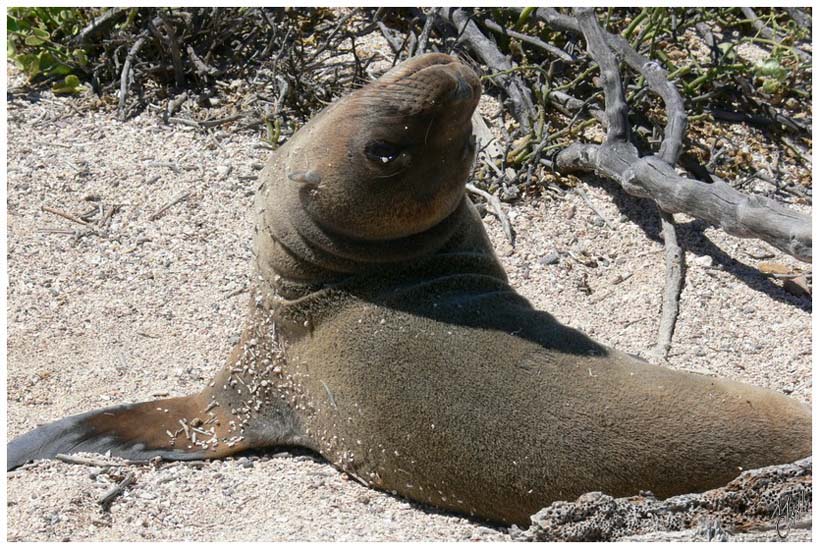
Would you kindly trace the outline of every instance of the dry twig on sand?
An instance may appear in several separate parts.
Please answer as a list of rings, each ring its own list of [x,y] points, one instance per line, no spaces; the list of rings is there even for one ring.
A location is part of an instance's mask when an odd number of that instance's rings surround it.
[[[115,499],[125,492],[128,487],[134,483],[136,479],[133,473],[128,473],[126,477],[116,486],[109,491],[102,497],[98,501],[98,503],[104,511],[108,511]]]

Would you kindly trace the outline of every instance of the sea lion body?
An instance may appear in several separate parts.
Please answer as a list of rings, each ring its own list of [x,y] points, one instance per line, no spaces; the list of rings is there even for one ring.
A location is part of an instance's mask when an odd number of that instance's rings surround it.
[[[554,500],[572,500],[591,489],[624,497],[647,489],[662,497],[705,490],[727,483],[745,469],[788,461],[811,453],[807,408],[776,393],[729,381],[657,367],[600,345],[534,308],[510,288],[490,249],[458,248],[394,274],[396,284],[384,284],[391,274],[383,273],[310,295],[278,309],[282,334],[289,338],[288,367],[299,378],[311,410],[303,416],[306,433],[321,455],[368,484],[441,507],[504,523],[528,524],[530,515]],[[326,318],[314,312],[325,309],[334,313]],[[470,206],[464,216],[477,219]]]
[[[646,489],[661,497],[709,489],[730,481],[743,469],[792,461],[811,454],[811,419],[808,407],[777,393],[729,381],[654,366],[601,345],[534,308],[511,288],[463,187],[474,152],[469,120],[481,90],[473,71],[447,55],[435,54],[412,59],[322,112],[274,154],[263,175],[254,208],[256,266],[250,314],[241,340],[217,378],[196,396],[121,407],[61,420],[20,437],[9,445],[9,466],[67,451],[92,450],[130,457],[209,458],[269,445],[298,445],[311,448],[365,484],[439,507],[503,523],[528,524],[530,515],[555,500],[571,500],[590,490],[624,497]]]

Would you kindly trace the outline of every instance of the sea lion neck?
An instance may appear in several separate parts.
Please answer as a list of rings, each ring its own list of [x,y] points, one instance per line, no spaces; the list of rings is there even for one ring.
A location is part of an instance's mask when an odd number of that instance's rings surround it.
[[[419,233],[396,239],[370,241],[351,238],[334,232],[312,218],[303,211],[289,210],[289,216],[282,216],[264,210],[258,218],[255,251],[258,268],[264,273],[274,273],[279,277],[300,284],[312,286],[330,284],[355,275],[368,275],[403,268],[448,249],[453,249],[453,243],[463,240],[463,233],[469,230],[471,206],[463,196],[454,211],[436,225]]]

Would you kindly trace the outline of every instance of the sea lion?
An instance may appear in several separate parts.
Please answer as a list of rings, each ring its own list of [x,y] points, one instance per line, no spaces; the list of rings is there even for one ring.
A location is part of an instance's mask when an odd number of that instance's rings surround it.
[[[409,60],[324,110],[273,154],[262,175],[255,203],[255,269],[250,311],[243,334],[223,370],[197,395],[102,409],[45,425],[12,441],[8,447],[8,468],[63,452],[107,452],[128,458],[202,459],[223,457],[247,449],[279,445],[309,447],[360,482],[422,502],[499,523],[527,525],[531,514],[555,500],[572,500],[591,490],[624,497],[647,489],[660,498],[721,486],[745,469],[796,460],[812,453],[810,409],[778,393],[720,379],[658,367],[606,347],[534,308],[511,288],[464,188],[475,153],[470,120],[482,90],[476,73],[453,57],[434,53]]]

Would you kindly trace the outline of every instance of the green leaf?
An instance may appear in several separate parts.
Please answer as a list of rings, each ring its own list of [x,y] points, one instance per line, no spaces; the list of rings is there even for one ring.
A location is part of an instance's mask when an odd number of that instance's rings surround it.
[[[761,87],[762,91],[768,94],[775,94],[780,90],[781,86],[781,82],[775,79],[768,78],[763,81],[763,83]]]
[[[57,62],[53,67],[49,68],[48,73],[50,75],[66,75],[72,72],[72,68],[62,63]]]
[[[71,53],[75,61],[79,66],[84,67],[88,65],[88,60],[87,55],[85,51],[81,49],[76,49]]]
[[[44,41],[38,37],[34,35],[29,35],[25,37],[24,43],[29,46],[37,46],[41,45],[45,42]]]
[[[39,56],[35,54],[24,54],[17,57],[16,61],[23,71],[26,73],[29,78],[33,78],[40,73]]]
[[[46,41],[50,39],[50,35],[48,31],[44,29],[40,28],[33,28],[32,31],[33,34],[43,41]]]
[[[760,60],[755,65],[755,71],[758,75],[766,77],[771,77],[778,80],[781,80],[785,78],[787,74],[787,70],[781,66],[777,59],[770,58],[764,61]]]
[[[42,72],[46,72],[51,74],[52,70],[59,62],[50,51],[46,50],[42,50],[38,55],[39,59],[39,67]]]
[[[80,81],[78,77],[72,74],[66,76],[63,82],[56,84],[52,87],[52,91],[56,94],[75,94],[83,91],[84,87],[80,85]]]
[[[16,18],[9,16],[7,16],[7,26],[8,32],[19,32],[20,28],[18,20]]]
[[[537,9],[534,7],[526,7],[522,9],[522,10],[517,21],[516,26],[518,29],[523,28],[526,23],[530,17],[530,15]]]

